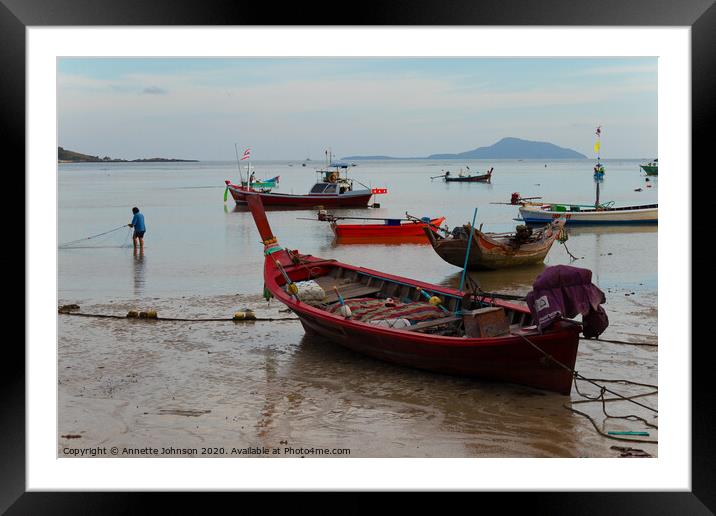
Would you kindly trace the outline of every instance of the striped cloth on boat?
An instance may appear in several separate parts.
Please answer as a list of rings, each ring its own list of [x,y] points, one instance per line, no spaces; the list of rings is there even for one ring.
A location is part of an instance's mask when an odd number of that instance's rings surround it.
[[[404,303],[397,301],[393,301],[394,306],[386,306],[386,300],[373,298],[356,298],[346,300],[345,304],[350,307],[353,319],[365,322],[375,320],[404,318],[413,321],[421,321],[444,316],[441,309],[428,303],[418,302]],[[338,302],[331,305],[328,309],[330,313],[337,313],[342,305]]]

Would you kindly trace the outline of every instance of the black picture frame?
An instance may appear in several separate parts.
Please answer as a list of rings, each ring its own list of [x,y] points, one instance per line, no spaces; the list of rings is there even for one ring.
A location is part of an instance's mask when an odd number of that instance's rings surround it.
[[[692,169],[711,173],[706,141],[714,122],[716,91],[716,7],[713,0],[614,0],[586,1],[564,0],[506,0],[485,2],[420,0],[419,4],[403,0],[354,4],[348,16],[339,5],[317,2],[309,4],[252,4],[224,1],[110,0],[0,0],[0,65],[0,108],[5,149],[20,159],[19,167],[25,168],[25,28],[31,26],[90,26],[139,25],[158,26],[245,25],[247,20],[256,25],[339,25],[433,25],[588,26],[606,25],[629,26],[691,26],[692,114]],[[489,494],[506,511],[529,504],[531,512],[583,514],[712,514],[716,509],[714,415],[714,389],[708,350],[711,338],[697,339],[692,332],[692,490],[688,492],[625,492]],[[133,493],[26,492],[25,365],[25,350],[7,341],[5,347],[1,391],[3,400],[0,447],[0,511],[12,514],[143,512],[147,495]],[[165,511],[177,503],[188,509],[186,497],[176,494],[163,499]],[[703,307],[693,299],[676,301],[692,303],[692,320],[702,320]],[[705,270],[707,255],[692,254],[692,267]],[[707,220],[703,207],[694,206],[691,221]],[[665,345],[690,346],[689,342],[670,342]],[[356,499],[350,511],[356,510],[363,502]],[[425,501],[419,496],[412,499],[424,507]],[[29,194],[21,183],[23,198]],[[683,239],[683,234],[665,238]],[[692,224],[692,236],[698,234]]]

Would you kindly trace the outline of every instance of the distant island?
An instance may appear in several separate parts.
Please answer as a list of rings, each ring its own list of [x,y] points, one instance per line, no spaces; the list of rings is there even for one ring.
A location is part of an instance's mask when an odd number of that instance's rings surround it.
[[[96,156],[88,155],[58,147],[58,162],[61,163],[97,162],[197,162],[200,160],[166,158],[147,158],[130,160],[113,158],[106,156],[102,158]]]
[[[507,137],[490,146],[481,147],[465,152],[454,154],[433,154],[426,157],[402,158],[397,158],[386,156],[348,156],[341,159],[348,160],[379,160],[402,159],[508,159],[589,159],[585,155],[573,150],[557,146],[551,143],[530,141],[512,137]]]

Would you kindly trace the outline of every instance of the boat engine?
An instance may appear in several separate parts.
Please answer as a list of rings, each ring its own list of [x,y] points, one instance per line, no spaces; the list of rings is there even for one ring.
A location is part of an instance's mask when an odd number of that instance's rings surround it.
[[[519,243],[525,243],[529,241],[532,236],[533,232],[532,228],[525,225],[518,225],[516,227],[515,240]]]
[[[460,226],[456,226],[452,231],[451,233],[453,237],[453,238],[467,240],[469,237],[468,229],[465,227]]]

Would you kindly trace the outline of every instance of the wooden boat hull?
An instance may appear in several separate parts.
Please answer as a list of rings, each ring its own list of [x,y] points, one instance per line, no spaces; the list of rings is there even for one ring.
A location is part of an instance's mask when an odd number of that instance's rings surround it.
[[[229,191],[237,205],[247,205],[247,192],[251,195],[259,195],[264,205],[271,207],[276,206],[302,207],[311,208],[318,206],[331,207],[367,207],[368,204],[373,194],[370,190],[357,190],[346,192],[342,194],[313,194],[299,195],[271,192],[248,192],[245,188],[232,185],[228,185]]]
[[[542,263],[558,236],[562,222],[545,225],[543,237],[535,242],[527,243],[517,247],[508,244],[505,239],[498,239],[478,230],[474,232],[467,265],[468,270],[493,270]],[[445,261],[460,268],[464,267],[468,240],[442,237],[425,233],[436,253]]]
[[[433,372],[519,384],[567,395],[571,392],[572,376],[570,372],[556,365],[519,337],[496,339],[481,339],[479,343],[467,338],[462,345],[439,345],[433,336],[420,337],[401,330],[368,331],[358,323],[350,324],[321,316],[297,306],[287,305],[299,318],[307,333],[315,333],[337,344],[367,356],[394,364]],[[573,369],[576,360],[579,337],[571,326],[565,325],[552,334],[544,336],[536,334],[527,336],[530,340],[562,363]]]
[[[542,224],[561,217],[565,218],[567,225],[586,224],[637,224],[658,223],[658,204],[650,205],[633,206],[617,208],[610,208],[601,210],[559,211],[544,209],[540,206],[521,206],[519,210],[522,218],[526,223]]]
[[[436,219],[432,219],[430,224],[422,222],[405,222],[399,225],[377,224],[338,224],[332,223],[331,227],[334,233],[339,239],[361,240],[367,241],[387,239],[395,239],[408,238],[424,240],[425,234],[422,228],[427,228],[431,231],[438,231],[434,226],[440,226],[444,221],[446,217],[441,217]]]
[[[528,308],[501,301],[494,302],[510,313],[510,321],[521,327],[504,336],[476,338],[430,334],[376,325],[345,317],[302,301],[286,291],[287,278],[292,282],[318,278],[352,278],[369,291],[373,282],[398,292],[391,296],[413,295],[420,299],[418,287],[433,295],[441,296],[451,313],[458,311],[465,293],[448,287],[430,284],[377,271],[301,254],[281,248],[272,234],[258,196],[249,196],[249,205],[264,243],[264,279],[266,289],[279,301],[296,313],[306,331],[317,334],[337,344],[374,358],[397,364],[435,372],[468,376],[515,383],[565,394],[571,393],[572,372],[545,357],[545,352],[572,370],[576,360],[581,325],[571,321],[560,321],[541,334],[526,327],[532,321]],[[540,348],[543,353],[528,343],[523,336]],[[348,287],[341,283],[344,294]]]

